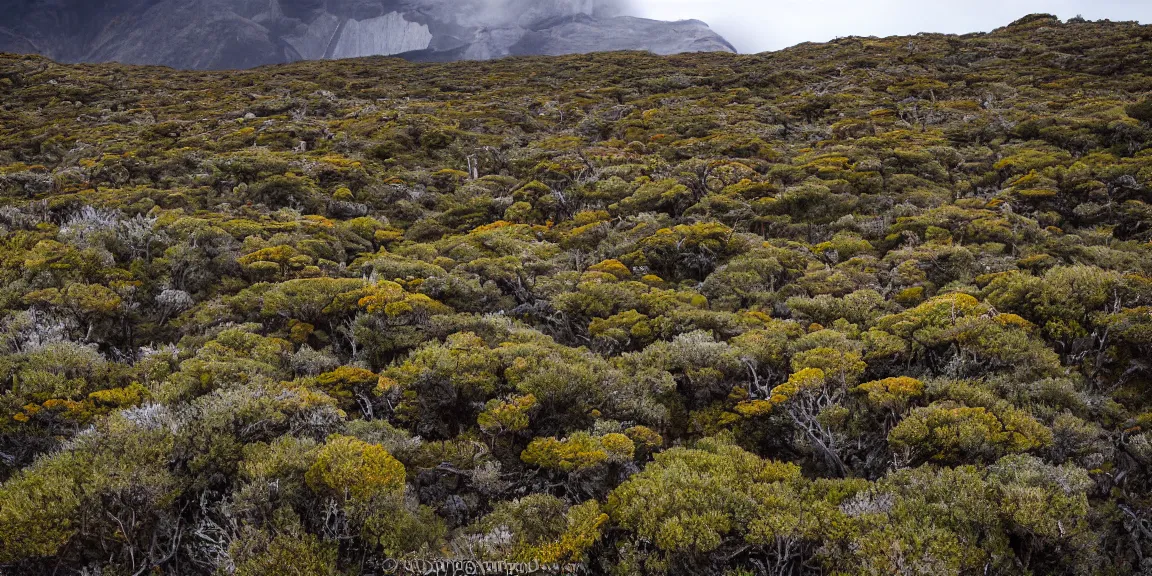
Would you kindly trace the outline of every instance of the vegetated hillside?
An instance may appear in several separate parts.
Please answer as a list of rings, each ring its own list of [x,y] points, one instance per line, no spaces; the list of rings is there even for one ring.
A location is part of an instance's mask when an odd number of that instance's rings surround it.
[[[609,54],[428,65],[385,59],[305,63],[224,74],[106,65],[62,66],[38,57],[0,56],[0,308],[0,471],[0,571],[16,574],[357,574],[374,559],[433,557],[583,562],[596,574],[1035,574],[1148,574],[1152,569],[1152,64],[1152,27],[1032,17],[986,35],[848,39],[757,56]]]

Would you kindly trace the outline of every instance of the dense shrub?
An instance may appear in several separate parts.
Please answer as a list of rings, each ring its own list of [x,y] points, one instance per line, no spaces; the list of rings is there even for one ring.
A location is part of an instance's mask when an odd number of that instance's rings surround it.
[[[34,56],[0,55],[0,574],[361,574],[385,560],[450,556],[490,561],[583,562],[593,574],[1123,575],[1148,573],[1152,549],[1152,117],[1148,26],[1035,15],[985,35],[844,39],[761,55],[624,53],[418,65],[395,59],[311,62],[230,73],[199,73],[113,65],[65,66]]]

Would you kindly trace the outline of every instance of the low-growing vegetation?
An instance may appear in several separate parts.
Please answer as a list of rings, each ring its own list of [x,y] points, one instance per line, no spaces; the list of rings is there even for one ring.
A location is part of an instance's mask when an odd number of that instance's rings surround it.
[[[618,53],[426,65],[385,58],[301,63],[239,72],[189,72],[115,65],[61,65],[36,56],[0,55],[0,572],[16,574],[361,574],[373,559],[455,558],[583,564],[596,575],[1119,575],[1152,573],[1152,59],[1152,27],[1037,15],[985,35],[842,39],[758,56]]]

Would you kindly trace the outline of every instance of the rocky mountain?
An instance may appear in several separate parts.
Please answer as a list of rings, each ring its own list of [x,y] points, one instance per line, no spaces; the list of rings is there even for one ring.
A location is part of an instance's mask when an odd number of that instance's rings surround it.
[[[626,16],[617,0],[0,0],[0,52],[39,53],[64,62],[116,62],[163,65],[187,69],[229,69],[296,61],[396,54],[414,60],[490,59],[513,55],[555,55],[610,50],[648,50],[658,54],[709,51],[735,52],[733,46],[700,21],[665,22]]]

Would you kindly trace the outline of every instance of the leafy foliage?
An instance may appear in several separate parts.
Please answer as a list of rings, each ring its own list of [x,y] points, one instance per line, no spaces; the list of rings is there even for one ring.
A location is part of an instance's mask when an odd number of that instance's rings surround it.
[[[580,562],[603,574],[980,574],[1127,575],[1152,571],[1152,75],[1148,26],[1034,15],[985,35],[842,39],[763,55],[619,53],[442,64],[375,58],[210,74],[114,65],[63,66],[35,56],[0,55],[0,572],[19,574],[358,574],[373,560],[454,556],[496,561]]]

